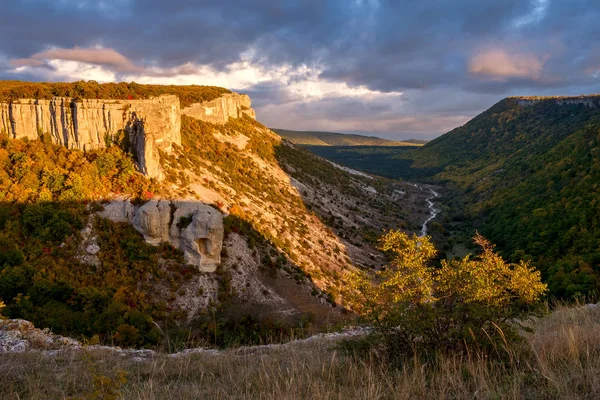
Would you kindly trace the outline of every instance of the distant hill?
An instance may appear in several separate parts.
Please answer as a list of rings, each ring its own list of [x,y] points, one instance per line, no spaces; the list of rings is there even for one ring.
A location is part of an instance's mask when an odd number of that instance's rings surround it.
[[[600,176],[600,96],[588,96],[546,98],[542,97],[507,98],[499,102],[464,125],[449,132],[407,155],[413,162],[411,169],[430,172],[434,181],[451,183],[467,195],[466,211],[473,216],[480,231],[512,259],[531,259],[549,285],[552,295],[569,298],[575,296],[600,292]]]
[[[281,129],[271,129],[281,136],[288,139],[295,144],[299,145],[316,146],[406,146],[423,145],[427,141],[415,140],[414,139],[403,141],[394,141],[371,136],[365,136],[353,134],[346,134],[330,132],[310,131],[297,131]]]
[[[428,143],[429,141],[430,140],[420,139],[408,139],[400,141],[402,142],[409,143],[413,145],[424,145]]]

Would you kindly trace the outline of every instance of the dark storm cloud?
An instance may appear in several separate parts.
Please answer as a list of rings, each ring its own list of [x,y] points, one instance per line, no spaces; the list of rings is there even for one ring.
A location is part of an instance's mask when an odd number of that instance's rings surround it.
[[[7,2],[0,13],[0,77],[44,78],[28,72],[8,73],[17,66],[36,65],[52,68],[47,59],[54,57],[103,65],[120,77],[131,71],[144,71],[147,76],[169,77],[194,72],[188,64],[209,65],[220,70],[243,59],[268,70],[286,65],[292,68],[304,65],[320,69],[322,80],[340,82],[382,92],[404,92],[403,96],[372,98],[335,96],[301,100],[287,86],[303,76],[297,72],[285,84],[280,81],[262,82],[243,90],[250,93],[257,108],[267,113],[266,118],[283,124],[290,113],[318,125],[317,117],[346,128],[351,120],[362,131],[376,120],[397,121],[399,125],[388,132],[407,130],[422,132],[414,124],[443,128],[444,121],[466,119],[508,94],[569,94],[587,92],[598,87],[600,76],[600,2],[589,0],[449,0],[427,1],[369,0],[225,0],[217,1],[171,0],[22,0]]]

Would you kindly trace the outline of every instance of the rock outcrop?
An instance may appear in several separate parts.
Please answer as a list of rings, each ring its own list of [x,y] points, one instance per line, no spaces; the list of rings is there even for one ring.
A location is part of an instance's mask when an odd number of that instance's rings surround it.
[[[530,106],[538,103],[542,101],[553,101],[560,105],[583,105],[586,107],[595,109],[596,108],[600,108],[600,95],[591,95],[583,96],[567,96],[545,97],[512,97],[517,103],[518,105],[523,106]]]
[[[31,350],[53,350],[80,347],[80,343],[73,339],[52,334],[48,329],[37,329],[31,322],[20,319],[4,320],[0,319],[0,354],[9,353],[22,353]]]
[[[53,142],[69,148],[77,148],[85,151],[106,147],[122,134],[128,137],[132,152],[135,156],[139,170],[148,176],[161,180],[164,176],[160,163],[159,150],[170,154],[174,144],[181,145],[181,114],[187,115],[210,123],[225,124],[231,118],[240,118],[246,115],[255,118],[250,99],[247,95],[229,93],[213,100],[194,104],[181,110],[179,98],[175,95],[162,95],[153,99],[141,100],[119,100],[77,99],[58,97],[49,100],[37,99],[21,99],[8,103],[0,103],[0,131],[4,131],[12,138],[38,139],[43,135],[50,135]]]
[[[173,143],[180,145],[181,141],[181,118],[179,97],[172,95],[163,95],[153,99],[143,100],[115,100],[77,99],[57,97],[50,100],[20,99],[10,103],[0,103],[0,129],[8,133],[11,138],[39,139],[41,135],[50,135],[53,142],[69,148],[89,150],[107,147],[122,133],[128,136],[133,152],[136,157],[140,171],[151,177],[162,179],[162,172],[159,162],[158,149],[170,153]]]
[[[222,96],[214,100],[200,103],[195,103],[182,109],[182,114],[207,122],[218,124],[224,124],[228,122],[229,118],[240,118],[246,115],[254,119],[256,118],[254,110],[251,107],[251,101],[249,96],[244,94],[230,93]]]
[[[137,208],[127,200],[117,200],[107,204],[100,215],[116,222],[129,222],[142,234],[147,242],[155,246],[164,241],[183,251],[186,262],[196,266],[203,272],[214,272],[221,261],[220,255],[223,244],[224,231],[222,214],[215,209],[201,202],[182,200],[152,200]]]

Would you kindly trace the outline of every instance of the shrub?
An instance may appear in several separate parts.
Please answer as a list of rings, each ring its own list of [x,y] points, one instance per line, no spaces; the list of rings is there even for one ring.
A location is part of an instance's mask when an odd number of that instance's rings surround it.
[[[138,330],[134,327],[130,325],[126,324],[121,324],[117,329],[115,336],[115,340],[120,346],[125,347],[135,347],[140,340],[140,336]]]
[[[472,345],[480,348],[516,336],[512,322],[526,317],[534,311],[547,287],[540,280],[540,273],[523,261],[516,264],[507,263],[495,253],[492,245],[477,233],[474,242],[482,248],[481,254],[475,257],[470,255],[462,259],[449,261],[443,260],[438,268],[431,265],[436,252],[429,236],[421,238],[396,231],[391,231],[381,238],[381,249],[394,255],[391,265],[378,273],[375,280],[364,272],[355,273],[351,278],[351,290],[347,292],[356,310],[373,326],[375,334],[381,336],[388,356],[395,359],[416,354],[426,354],[438,351],[460,350]]]

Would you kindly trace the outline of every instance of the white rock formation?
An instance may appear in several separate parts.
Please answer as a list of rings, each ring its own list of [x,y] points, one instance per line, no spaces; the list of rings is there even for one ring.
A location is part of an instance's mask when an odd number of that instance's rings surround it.
[[[37,139],[43,134],[49,134],[53,142],[69,148],[88,150],[106,147],[119,132],[125,132],[129,137],[133,151],[137,157],[139,170],[151,177],[162,179],[163,173],[160,167],[158,149],[168,153],[172,150],[172,143],[181,145],[181,115],[179,98],[174,95],[163,95],[156,98],[144,100],[115,100],[77,99],[58,97],[49,100],[27,99],[19,99],[9,103],[0,103],[0,129],[6,132],[12,138],[22,138]]]
[[[240,118],[246,115],[254,119],[256,118],[254,110],[251,107],[251,101],[249,96],[244,94],[230,93],[213,100],[200,103],[195,103],[182,109],[182,114],[207,122],[218,124],[224,124],[228,122],[229,118]]]
[[[186,262],[196,266],[203,272],[214,272],[221,261],[220,255],[223,244],[224,229],[223,224],[223,215],[217,210],[201,202],[182,200],[152,200],[139,207],[132,205],[129,200],[116,200],[107,204],[100,215],[115,222],[127,222],[132,224],[136,230],[142,234],[148,243],[155,245],[166,242],[183,251]]]
[[[148,176],[160,180],[165,177],[160,163],[159,150],[169,154],[174,144],[181,146],[181,114],[187,115],[210,123],[224,124],[231,118],[240,118],[247,115],[255,119],[255,113],[251,107],[251,100],[246,94],[228,93],[213,100],[193,104],[181,110],[179,98],[175,95],[162,95],[155,98],[143,100],[124,100],[78,99],[59,97],[51,99],[19,99],[8,103],[0,101],[0,131],[6,132],[10,138],[27,138],[32,140],[39,139],[41,135],[50,135],[53,142],[71,148],[90,150],[107,147],[122,131],[128,136],[132,151],[136,157],[139,170]]]

